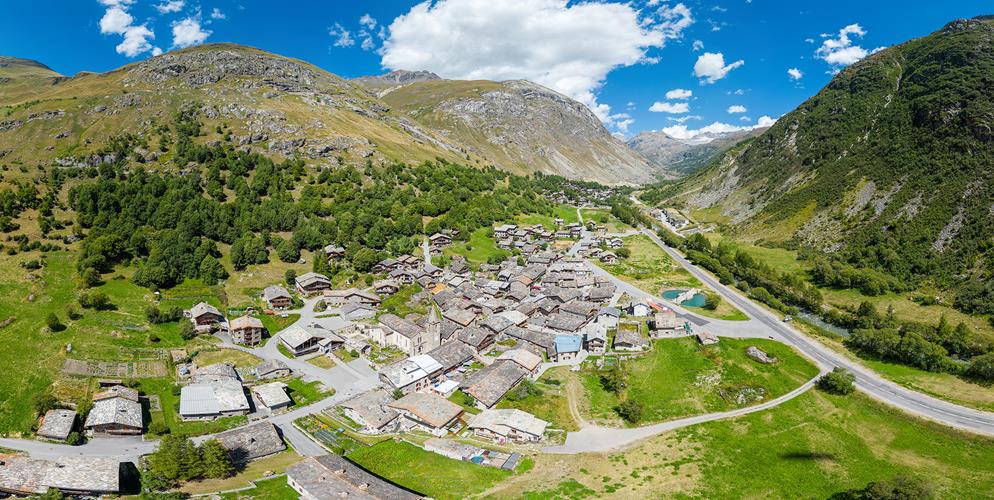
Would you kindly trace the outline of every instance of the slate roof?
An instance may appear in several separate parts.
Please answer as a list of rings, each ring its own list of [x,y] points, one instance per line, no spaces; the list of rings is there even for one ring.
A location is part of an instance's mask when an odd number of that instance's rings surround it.
[[[508,360],[513,361],[527,370],[532,371],[538,368],[542,362],[542,358],[535,354],[525,349],[511,349],[498,356],[497,360]]]
[[[272,285],[267,287],[263,290],[262,296],[264,300],[269,301],[276,298],[292,298],[289,292],[284,288],[276,285]]]
[[[39,436],[57,440],[65,440],[71,432],[75,423],[77,412],[65,409],[54,409],[47,411],[36,434]]]
[[[467,424],[470,429],[482,428],[506,437],[512,430],[521,431],[538,436],[542,436],[549,423],[536,417],[529,413],[516,409],[487,409],[470,418]]]
[[[215,437],[228,452],[234,462],[241,463],[284,451],[286,447],[275,426],[268,422],[260,422],[255,424],[219,433]]]
[[[492,407],[509,391],[529,373],[515,362],[502,360],[485,367],[472,375],[462,384],[463,390],[488,407]]]
[[[341,406],[348,409],[356,414],[362,420],[361,424],[374,429],[379,429],[391,422],[398,416],[398,412],[386,405],[394,400],[385,390],[377,390],[365,393],[351,400],[342,403]]]
[[[97,493],[117,493],[120,489],[120,463],[117,459],[90,457],[63,457],[53,460],[44,460],[31,458],[24,456],[0,455],[0,489],[18,492],[22,494],[41,494],[52,488],[63,490]]]
[[[234,319],[229,322],[229,330],[254,329],[260,329],[265,327],[260,319],[246,315]]]
[[[430,351],[426,354],[438,362],[442,367],[443,372],[447,372],[455,368],[472,359],[474,353],[472,348],[464,343],[460,342],[448,342]]]
[[[193,318],[197,318],[201,316],[206,314],[210,314],[218,316],[223,317],[223,316],[219,310],[213,306],[205,302],[200,302],[192,307],[190,310],[191,316]]]
[[[412,414],[420,421],[425,423],[434,428],[442,428],[458,417],[463,411],[462,407],[445,399],[437,394],[412,392],[399,399],[388,404],[387,406],[394,409],[407,411]]]
[[[419,327],[413,323],[394,314],[385,314],[380,316],[379,322],[390,330],[395,332],[408,338],[412,338],[418,335],[422,331]]]
[[[460,331],[456,334],[458,339],[465,344],[478,349],[488,339],[495,335],[490,331],[477,327],[469,327]]]
[[[315,500],[339,500],[343,498],[363,500],[414,500],[422,497],[397,486],[359,467],[343,457],[332,454],[315,457],[310,457],[286,468],[287,475],[304,493],[304,497]]]
[[[96,400],[96,396],[94,404],[88,415],[84,425],[85,429],[105,425],[119,425],[139,429],[143,428],[142,409],[137,397],[137,392],[132,389],[124,391],[119,391],[116,395]],[[96,395],[99,396],[106,395],[106,392]],[[131,398],[133,390],[134,399]]]

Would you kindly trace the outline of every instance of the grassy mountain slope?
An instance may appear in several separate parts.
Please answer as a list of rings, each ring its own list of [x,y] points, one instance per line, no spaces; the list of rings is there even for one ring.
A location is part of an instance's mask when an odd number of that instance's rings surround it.
[[[50,85],[34,85],[30,94],[25,94],[19,77],[0,85],[0,106],[7,106],[6,115],[0,122],[0,148],[8,162],[36,162],[76,156],[83,158],[92,152],[91,144],[104,144],[109,137],[123,133],[147,134],[169,119],[182,104],[199,103],[206,126],[228,125],[233,143],[282,158],[295,155],[329,164],[366,159],[416,161],[439,157],[451,159],[459,158],[453,151],[434,144],[431,133],[389,117],[385,106],[362,89],[305,62],[285,58],[248,47],[226,44],[214,44],[176,51],[101,74],[84,74]]]
[[[383,100],[401,115],[437,131],[447,139],[463,145],[467,151],[481,155],[503,168],[519,173],[538,171],[610,183],[644,183],[654,181],[661,172],[610,134],[585,106],[556,92],[526,81],[509,81],[505,82],[434,80],[417,82],[402,86],[383,95]]]
[[[756,139],[727,153],[723,158],[674,187],[669,187],[671,200],[716,216],[744,237],[792,243],[826,251],[855,266],[875,268],[912,283],[928,276],[944,284],[989,283],[994,252],[989,228],[994,221],[994,130],[994,22],[989,18],[953,21],[933,34],[881,51],[841,71],[827,86]]]
[[[150,135],[185,103],[199,103],[207,129],[225,128],[210,140],[225,140],[277,158],[300,157],[325,165],[422,161],[435,158],[495,166],[518,173],[540,171],[612,183],[653,180],[646,161],[610,135],[582,104],[528,82],[448,82],[428,72],[398,72],[349,82],[305,62],[234,44],[210,44],[172,52],[101,74],[83,73],[71,78],[62,77],[39,63],[13,58],[0,58],[0,155],[9,163],[60,161],[62,165],[89,162],[94,146],[122,132]],[[377,96],[386,93],[386,103]]]

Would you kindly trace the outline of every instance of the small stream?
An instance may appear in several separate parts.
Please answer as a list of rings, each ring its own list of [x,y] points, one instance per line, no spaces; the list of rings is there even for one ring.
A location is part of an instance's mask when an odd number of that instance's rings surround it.
[[[826,322],[816,315],[807,311],[799,311],[796,316],[829,332],[844,338],[848,338],[850,334],[849,330]]]

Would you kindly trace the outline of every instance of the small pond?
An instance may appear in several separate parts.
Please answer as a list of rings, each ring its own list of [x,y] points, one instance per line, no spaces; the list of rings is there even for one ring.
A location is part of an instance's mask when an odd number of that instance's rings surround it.
[[[706,302],[706,298],[702,293],[697,293],[692,297],[681,302],[679,305],[693,307],[703,307]],[[686,291],[681,289],[673,289],[663,292],[662,297],[672,301]]]

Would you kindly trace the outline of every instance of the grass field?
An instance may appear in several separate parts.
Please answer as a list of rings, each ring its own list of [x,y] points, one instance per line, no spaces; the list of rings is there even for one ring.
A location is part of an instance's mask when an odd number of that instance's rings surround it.
[[[414,306],[409,304],[412,296],[422,290],[421,286],[414,282],[413,284],[400,287],[397,293],[383,299],[381,303],[380,314],[388,313],[392,313],[400,317],[404,317],[412,313],[423,315],[427,313],[427,309],[424,304],[418,304]]]
[[[496,247],[496,242],[490,234],[492,228],[479,228],[470,235],[468,242],[457,242],[447,247],[443,251],[445,255],[462,255],[475,267],[482,263],[486,263],[492,257],[502,255],[507,256],[511,253]]]
[[[628,375],[627,396],[642,403],[646,414],[640,425],[692,415],[726,410],[750,405],[777,397],[791,391],[816,375],[819,370],[787,346],[777,342],[760,339],[722,339],[719,344],[705,347],[698,345],[694,338],[655,340],[653,351],[646,356],[622,363]],[[602,388],[600,373],[591,369],[581,373],[586,399],[581,406],[591,420],[608,424],[621,424],[614,409],[620,403],[617,395]],[[778,359],[777,363],[768,365],[754,361],[744,353],[749,346],[756,346]],[[763,389],[763,395],[741,404],[737,403],[734,396],[743,389]]]
[[[35,419],[32,402],[36,396],[41,395],[57,380],[66,357],[88,360],[130,361],[155,352],[135,350],[177,347],[186,344],[180,336],[178,323],[151,325],[145,320],[144,309],[155,300],[152,293],[129,282],[126,271],[108,274],[97,289],[107,294],[114,305],[113,309],[103,311],[83,310],[76,304],[75,264],[73,255],[67,252],[47,253],[43,269],[28,272],[20,264],[39,257],[37,252],[0,256],[0,321],[11,321],[0,329],[0,361],[8,372],[0,381],[0,433],[15,434],[29,431]],[[54,313],[66,328],[57,332],[46,332],[46,316]],[[64,308],[73,303],[83,317],[70,321]],[[66,348],[70,343],[73,351],[67,355]]]
[[[516,408],[532,414],[541,419],[550,422],[550,427],[567,431],[577,431],[579,427],[571,414],[566,393],[566,385],[569,378],[568,367],[557,367],[549,370],[536,382],[536,386],[542,391],[543,395],[531,395],[521,401],[511,401],[506,397],[498,403],[497,408]]]
[[[742,312],[723,299],[721,299],[717,307],[713,310],[702,307],[681,306],[687,310],[702,316],[729,321],[745,321],[750,318]]]
[[[220,479],[210,479],[186,483],[180,488],[181,492],[191,494],[199,494],[230,490],[252,486],[252,481],[265,477],[266,472],[272,472],[278,474],[283,473],[288,466],[298,462],[302,459],[297,453],[290,449],[281,453],[249,462],[244,468],[232,477]],[[285,479],[279,477],[269,480],[263,480],[259,482],[266,484],[270,481],[277,483],[282,479],[285,486]],[[251,490],[258,493],[262,490]]]
[[[390,440],[351,452],[347,457],[361,466],[395,483],[420,493],[440,500],[453,499],[461,499],[481,492],[512,475],[511,472],[452,459],[425,450],[406,442],[398,442]]]
[[[288,392],[293,401],[293,408],[304,406],[321,400],[334,395],[334,390],[324,391],[321,388],[321,383],[317,381],[309,382],[305,382],[298,378],[287,381]]]
[[[246,500],[250,499],[269,500],[298,500],[300,495],[287,484],[287,480],[285,476],[275,478],[257,481],[254,488],[242,491],[224,494],[219,497],[225,500]]]
[[[281,331],[296,322],[301,315],[295,313],[293,314],[288,314],[286,318],[284,318],[279,315],[268,315],[264,314],[256,315],[263,323],[270,337],[274,336]]]
[[[537,214],[522,214],[517,217],[516,222],[520,225],[530,225],[542,224],[545,229],[553,229],[556,227],[554,218],[562,218],[565,224],[573,223],[578,221],[577,213],[575,208],[565,205],[557,205],[553,210],[553,215]]]
[[[335,367],[335,363],[327,356],[318,356],[307,360],[307,362],[319,368],[330,369]]]
[[[609,265],[598,263],[603,268],[617,277],[638,287],[647,292],[658,295],[665,289],[676,288],[701,288],[701,283],[688,272],[676,263],[660,248],[651,241],[647,236],[640,234],[624,238],[624,246],[631,250],[631,256],[627,259],[621,259],[617,264]]]
[[[734,419],[711,422],[663,434],[616,453],[592,453],[570,456],[538,455],[533,471],[511,479],[488,492],[492,497],[571,498],[567,495],[554,496],[557,490],[620,498],[802,498],[823,499],[843,490],[858,487],[902,473],[927,479],[935,490],[935,498],[987,498],[994,484],[994,440],[963,434],[898,413],[859,394],[839,398],[813,390],[775,408]]]
[[[600,209],[582,208],[581,213],[585,223],[593,221],[600,227],[604,227],[608,233],[618,233],[633,230],[631,226],[621,221],[614,216],[609,209]]]

